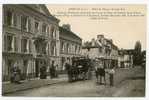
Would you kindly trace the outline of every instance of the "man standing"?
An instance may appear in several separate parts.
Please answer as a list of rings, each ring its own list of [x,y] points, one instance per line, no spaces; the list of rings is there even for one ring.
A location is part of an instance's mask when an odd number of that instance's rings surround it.
[[[68,61],[67,59],[67,62],[65,64],[65,68],[67,72],[68,76],[68,81],[71,82],[72,80],[72,75],[71,66]]]
[[[18,66],[15,66],[13,70],[14,76],[14,82],[18,84],[22,83],[20,82],[21,76],[20,78],[21,74],[21,71]]]
[[[101,68],[101,76],[104,80],[104,84],[106,85],[106,77],[104,65],[102,63]],[[102,79],[101,78],[101,80],[102,80]]]
[[[52,64],[50,68],[50,73],[51,79],[54,78],[55,74],[55,70],[54,61],[52,61]]]
[[[101,61],[97,61],[96,63],[95,70],[97,81],[98,84],[98,75],[100,79],[100,85],[102,82],[102,66]]]
[[[114,67],[111,67],[109,71],[109,74],[110,86],[113,86],[114,84],[114,76],[115,70],[114,72]]]
[[[102,62],[100,61],[98,70],[100,78],[100,84],[102,84],[102,82],[103,70]]]

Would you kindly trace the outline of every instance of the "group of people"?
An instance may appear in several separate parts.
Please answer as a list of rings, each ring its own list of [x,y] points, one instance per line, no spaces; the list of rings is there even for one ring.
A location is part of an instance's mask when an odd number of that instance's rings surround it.
[[[46,66],[42,66],[40,69],[40,79],[46,79],[47,75],[46,70]]]
[[[95,71],[97,82],[98,83],[107,85],[106,84],[106,72],[109,76],[109,80],[110,86],[113,86],[114,84],[114,72],[115,74],[114,66],[110,66],[110,68],[106,71],[104,67],[104,66],[100,60],[98,65],[97,63],[95,67]],[[104,84],[102,81],[104,78]],[[98,79],[99,77],[100,81]]]
[[[52,79],[53,78],[57,78],[58,76],[58,65],[55,65],[55,62],[53,60],[51,66],[49,66],[49,70],[50,78]],[[42,66],[40,69],[40,79],[46,79],[47,75],[47,67],[46,66]]]
[[[80,65],[80,66],[76,64],[75,63],[71,65],[68,61],[65,64],[65,69],[67,72],[68,76],[68,80],[69,82],[73,81],[73,77],[75,80],[78,79],[79,75],[83,75],[82,76],[84,80],[87,75],[88,72],[88,77],[89,77],[93,76],[91,74],[90,68],[88,64],[86,65],[81,66],[83,65]],[[104,79],[104,83],[106,86],[106,74],[107,72],[109,76],[109,80],[110,86],[113,86],[114,84],[114,75],[115,71],[114,70],[114,66],[111,66],[110,69],[106,70],[105,69],[103,64],[101,61],[100,63],[98,62],[95,66],[95,73],[97,81],[97,83],[103,84],[102,80]],[[21,82],[20,83],[21,77],[21,71],[18,66],[14,66],[11,70],[11,82],[14,83],[20,84]],[[52,63],[49,69],[51,79],[54,78],[58,77],[58,65],[55,65],[55,63],[53,60]],[[40,69],[40,78],[42,79],[46,79],[47,75],[47,71],[45,70],[47,70],[46,66],[42,66]],[[85,68],[83,68],[81,67],[85,66]],[[99,80],[100,78],[100,82]]]
[[[75,63],[71,65],[68,60],[65,64],[65,70],[67,71],[68,77],[68,81],[71,82],[74,80],[78,79],[79,76],[80,78],[80,74],[83,78],[81,79],[85,79],[86,76],[90,77],[92,76],[91,73],[91,68],[88,66],[91,66],[87,64],[89,63],[85,63],[85,66],[84,64],[83,66],[79,64],[80,65],[76,65]],[[104,65],[102,61],[97,61],[95,66],[95,73],[97,81],[97,83],[104,84],[106,85],[106,82],[107,78],[106,77],[108,73],[109,79],[110,86],[113,86],[114,84],[114,75],[115,71],[114,69],[114,65],[112,64],[109,69],[106,70]],[[83,63],[82,61],[81,63]],[[84,68],[82,67],[84,66]],[[103,81],[104,79],[104,83]]]

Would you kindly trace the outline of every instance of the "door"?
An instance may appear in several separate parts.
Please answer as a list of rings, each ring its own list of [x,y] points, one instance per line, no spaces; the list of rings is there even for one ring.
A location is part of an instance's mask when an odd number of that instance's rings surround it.
[[[8,59],[7,63],[8,67],[8,80],[11,78],[12,74],[12,70],[14,66],[13,65],[13,61]]]
[[[38,77],[39,73],[39,60],[36,60],[35,63],[35,77]]]

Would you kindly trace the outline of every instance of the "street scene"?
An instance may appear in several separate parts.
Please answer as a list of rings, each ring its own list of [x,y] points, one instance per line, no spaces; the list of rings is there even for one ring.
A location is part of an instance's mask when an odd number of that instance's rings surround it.
[[[92,5],[88,6],[72,5],[55,5],[33,4],[3,4],[3,19],[2,23],[3,27],[2,38],[2,95],[10,97],[57,97],[145,97],[146,71],[146,41],[145,24],[146,20],[145,6],[143,5],[135,6],[137,5]],[[99,7],[101,11],[106,11],[109,13],[110,11],[127,12],[127,18],[123,16],[114,17],[115,19],[105,16],[108,18],[96,19],[85,14],[85,10],[88,13],[94,13],[91,11],[95,11],[99,13]],[[134,14],[134,8],[136,8],[140,15],[134,15],[129,18],[130,12]],[[79,15],[75,13],[81,11],[84,15]],[[126,8],[130,8],[128,12]],[[65,15],[63,10],[66,10]]]
[[[134,69],[117,69],[116,72],[119,72],[123,74],[121,75],[117,73],[115,76],[114,83],[115,86],[111,87],[109,86],[109,82],[107,82],[107,85],[101,85],[97,84],[95,78],[94,78],[91,80],[80,81],[71,83],[68,82],[66,76],[59,77],[63,80],[58,79],[54,81],[56,82],[55,84],[47,85],[44,86],[31,89],[25,89],[29,87],[27,87],[21,91],[18,91],[14,92],[12,91],[13,87],[11,86],[4,85],[7,86],[7,91],[10,91],[4,96],[36,96],[47,97],[49,96],[54,97],[58,96],[59,97],[68,97],[70,96],[77,97],[81,96],[86,97],[99,97],[97,96],[104,97],[126,97],[133,97],[133,96],[137,97],[141,97],[145,96],[145,86],[144,88],[145,83],[144,70],[140,68],[135,68],[135,72]],[[23,86],[27,84],[26,82],[22,83]],[[35,84],[36,80],[35,82],[31,83],[32,85]],[[20,86],[17,87],[21,89],[21,85]],[[137,76],[134,74],[139,73]],[[53,81],[55,80],[50,80],[49,78],[49,81]],[[108,78],[108,77],[109,76],[105,77]],[[43,84],[41,83],[40,83],[38,84]],[[11,91],[8,90],[11,89]],[[15,89],[13,90],[15,91]]]

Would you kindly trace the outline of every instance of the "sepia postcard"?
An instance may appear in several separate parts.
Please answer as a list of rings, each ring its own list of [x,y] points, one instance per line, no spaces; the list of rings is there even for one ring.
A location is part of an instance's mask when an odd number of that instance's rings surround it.
[[[145,97],[146,92],[146,51],[147,17],[147,4],[3,4],[2,7],[2,74],[2,96],[7,97]]]

